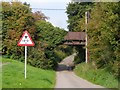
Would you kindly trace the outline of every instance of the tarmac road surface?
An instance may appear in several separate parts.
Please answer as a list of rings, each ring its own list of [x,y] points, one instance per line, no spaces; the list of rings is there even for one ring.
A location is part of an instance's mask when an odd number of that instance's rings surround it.
[[[56,73],[57,75],[56,80],[56,84],[55,88],[105,88],[103,87],[98,85],[92,84],[94,83],[88,82],[88,81],[81,78],[75,75],[76,74],[72,71],[69,71],[68,68],[69,64],[73,64],[72,63],[74,59],[74,56],[77,54],[72,54],[74,55],[71,55],[66,58],[60,63],[59,64],[58,71]]]

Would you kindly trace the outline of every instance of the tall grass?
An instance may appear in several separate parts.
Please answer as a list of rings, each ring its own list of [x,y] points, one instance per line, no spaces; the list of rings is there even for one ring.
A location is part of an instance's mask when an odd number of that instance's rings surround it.
[[[0,63],[0,65],[0,90],[1,90],[2,86],[2,67]],[[0,62],[1,64],[2,62],[2,57],[0,55]]]
[[[55,72],[53,71],[48,70],[44,70],[37,68],[27,65],[27,79],[24,78],[24,63],[9,59],[7,59],[3,58],[3,61],[6,62],[6,61],[9,62],[7,61],[11,62],[3,66],[2,77],[2,87],[5,88],[54,88],[55,82]]]
[[[77,66],[76,66],[75,70],[74,70],[77,75],[85,79],[87,79],[87,80],[92,82],[93,83],[103,86],[107,88],[118,88],[118,80],[112,75],[113,74],[108,72],[104,69],[97,69],[93,68],[91,64],[82,63],[80,64]]]

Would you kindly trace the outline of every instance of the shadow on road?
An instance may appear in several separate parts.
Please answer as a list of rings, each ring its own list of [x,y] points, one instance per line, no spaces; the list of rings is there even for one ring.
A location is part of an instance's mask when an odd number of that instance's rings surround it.
[[[57,71],[73,71],[74,67],[75,66],[68,66],[63,64],[59,64],[57,68]]]

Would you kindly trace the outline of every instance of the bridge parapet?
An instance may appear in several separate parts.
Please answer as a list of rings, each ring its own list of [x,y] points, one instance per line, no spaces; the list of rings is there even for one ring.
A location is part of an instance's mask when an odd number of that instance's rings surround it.
[[[85,39],[86,33],[84,32],[68,32],[66,36],[64,38],[64,44],[67,45],[85,45]]]

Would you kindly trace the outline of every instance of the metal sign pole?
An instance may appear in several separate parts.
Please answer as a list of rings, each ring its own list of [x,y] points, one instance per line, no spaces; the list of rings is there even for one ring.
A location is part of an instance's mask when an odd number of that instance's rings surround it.
[[[25,46],[25,80],[26,78],[26,70],[27,58],[27,46]]]
[[[35,45],[33,41],[32,40],[31,36],[30,35],[27,31],[24,31],[24,32],[18,43],[18,46],[25,46],[25,60],[24,73],[24,77],[26,80],[27,74],[27,69],[25,68],[27,68],[26,64],[27,66],[27,46],[34,46]]]

